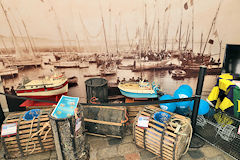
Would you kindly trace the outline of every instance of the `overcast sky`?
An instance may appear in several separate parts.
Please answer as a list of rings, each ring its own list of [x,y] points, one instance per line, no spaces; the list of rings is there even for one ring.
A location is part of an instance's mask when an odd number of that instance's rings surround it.
[[[103,39],[101,15],[101,9],[103,14],[106,30],[107,38],[115,39],[115,26],[117,27],[117,31],[121,40],[126,40],[126,30],[128,30],[129,38],[131,39],[135,38],[137,27],[143,32],[144,22],[145,3],[147,7],[146,12],[148,25],[152,27],[152,26],[155,21],[155,25],[153,29],[155,34],[157,33],[157,21],[159,18],[160,24],[160,31],[162,39],[167,25],[167,21],[169,20],[169,32],[168,37],[169,39],[174,38],[180,23],[181,15],[181,11],[183,14],[183,24],[182,33],[186,32],[188,24],[191,28],[192,8],[188,1],[188,11],[183,8],[184,4],[188,0],[1,0],[2,3],[7,12],[10,22],[13,27],[14,33],[18,36],[20,35],[18,28],[24,35],[24,29],[21,20],[22,18],[25,22],[28,30],[31,36],[54,39],[60,39],[60,36],[58,26],[61,28],[64,39],[75,39],[77,33],[81,40],[92,39],[96,39],[97,33],[101,32],[99,39]],[[240,43],[240,21],[239,23],[240,12],[239,8],[240,4],[240,0],[222,0],[222,3],[216,23],[215,31],[216,29],[219,37],[225,43]],[[218,7],[220,0],[194,0],[195,14],[194,13],[195,30],[194,34],[195,40],[199,42],[201,33],[206,37],[208,33],[214,16]],[[0,35],[11,36],[10,30],[2,10],[0,7]],[[171,6],[166,12],[165,9],[169,6]]]

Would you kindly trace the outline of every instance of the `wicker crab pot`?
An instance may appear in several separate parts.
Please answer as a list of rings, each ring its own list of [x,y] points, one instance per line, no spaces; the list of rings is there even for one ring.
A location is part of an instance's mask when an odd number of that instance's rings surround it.
[[[16,159],[19,157],[23,157],[32,154],[43,152],[50,150],[54,150],[55,149],[53,136],[49,122],[49,118],[48,115],[50,111],[51,110],[42,110],[36,109],[38,110],[31,110],[27,112],[16,113],[12,113],[8,115],[8,116],[5,120],[2,129],[2,131],[7,128],[9,125],[16,128],[16,132],[11,135],[4,135],[3,137],[3,132],[1,139],[2,145],[4,149],[6,159]],[[10,128],[8,128],[6,132],[9,132]]]
[[[138,147],[143,148],[151,152],[156,155],[160,158],[166,160],[171,160],[180,159],[181,156],[187,152],[191,139],[192,133],[192,129],[190,119],[186,117],[176,114],[168,112],[156,107],[152,106],[146,106],[141,112],[140,110],[138,114],[133,125],[133,134],[135,142]],[[140,120],[144,118],[147,119],[147,126],[141,127]]]

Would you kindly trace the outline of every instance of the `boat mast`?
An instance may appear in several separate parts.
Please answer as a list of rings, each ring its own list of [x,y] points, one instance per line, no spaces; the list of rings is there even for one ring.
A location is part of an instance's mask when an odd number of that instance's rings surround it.
[[[117,55],[119,53],[118,46],[118,38],[117,27],[115,23],[115,28],[116,42],[116,47]]]
[[[144,26],[143,39],[143,43],[142,41],[143,46],[143,50],[146,51],[146,44],[148,44],[144,41],[146,40],[146,42],[148,38],[147,27],[148,29],[147,16],[147,5],[146,2],[144,6],[145,8],[145,17],[144,15],[145,19]]]
[[[180,52],[181,50],[181,36],[182,24],[182,20],[183,12],[181,8],[181,17],[179,31],[179,47],[178,48]]]
[[[69,35],[67,31],[65,29],[65,35],[66,35],[69,46],[68,48],[66,45],[66,49],[67,47],[69,51],[72,51],[73,50],[71,40]]]
[[[50,4],[50,0],[48,0],[49,3],[52,10],[54,14],[57,25],[58,30],[60,37],[63,48],[65,53],[67,52],[65,45],[65,44],[62,31],[60,25],[56,12],[54,7],[52,7],[54,6]]]
[[[194,0],[191,0],[192,4],[192,52],[194,49]]]
[[[11,25],[8,17],[7,12],[4,8],[3,3],[2,5],[2,1],[0,1],[0,4],[6,19],[10,29],[11,35],[12,33],[14,47],[16,56],[19,58],[20,57],[18,48],[17,39],[14,33],[13,29]]]
[[[160,44],[159,37],[159,17],[158,19],[158,23],[157,21],[158,25],[158,37],[157,42],[158,40],[158,46],[157,51],[159,54],[159,44],[160,46],[159,42]]]
[[[222,41],[220,41],[219,44],[220,45],[219,56],[218,61],[219,63],[220,61],[221,50],[222,48],[221,49],[222,46]],[[221,64],[218,63],[218,65],[219,66]]]
[[[167,27],[164,39],[164,50],[166,51],[167,46],[167,42],[168,38],[167,40],[168,36],[168,32],[169,24],[169,19],[168,17]]]
[[[149,42],[148,46],[151,50],[152,48],[153,35],[154,31],[156,22],[156,9],[155,12],[152,26],[151,31],[150,28],[148,29],[150,30],[149,33],[149,38],[148,36]]]
[[[26,34],[29,41],[30,47],[31,45],[31,50],[33,54],[33,56],[35,56],[33,44],[32,43],[28,32],[27,29],[25,22],[22,20],[22,21]]]
[[[132,42],[130,45],[130,41],[127,27],[126,25],[126,34],[128,42],[130,52],[132,48]],[[137,28],[136,35],[138,34],[138,30]]]
[[[80,43],[77,33],[76,36],[78,47],[78,51],[79,53],[81,49],[80,44]]]
[[[220,2],[215,15],[212,22],[208,35],[203,49],[202,56],[204,53],[206,48],[207,42],[208,44],[209,37],[211,33],[213,27],[216,22],[216,19],[218,15],[220,8],[222,0],[221,2],[220,0]]]
[[[22,33],[20,29],[17,21],[13,13],[12,12],[12,16],[16,24],[16,26],[20,35],[25,47],[26,52],[28,52],[28,48],[25,41]]]
[[[106,49],[107,54],[109,54],[108,46],[106,37],[106,33],[104,21],[102,13],[102,10],[101,12],[102,26],[103,26],[104,36]]]
[[[8,50],[5,43],[3,38],[1,38],[3,46],[4,46],[5,52],[6,53],[8,53]]]
[[[202,50],[202,43],[203,37],[203,33],[201,33],[201,37],[200,46],[200,54]]]

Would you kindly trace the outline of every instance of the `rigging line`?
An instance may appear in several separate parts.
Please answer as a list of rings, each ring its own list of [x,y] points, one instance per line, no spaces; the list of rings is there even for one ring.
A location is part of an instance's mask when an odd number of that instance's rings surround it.
[[[63,35],[62,30],[59,19],[58,18],[55,8],[53,6],[52,2],[49,1],[51,0],[49,0],[47,1],[50,8],[53,12],[54,13],[54,17],[56,22],[57,27],[60,37],[62,45],[63,48],[65,53],[67,53],[66,46],[65,48],[65,43]]]
[[[217,17],[221,6],[222,0],[220,0],[219,5],[217,9],[216,13],[213,19],[209,32],[204,46],[202,54],[203,55],[205,51],[207,43],[208,43],[209,37],[211,33],[213,26],[216,22]]]
[[[90,35],[92,34],[88,31],[86,26],[83,21],[81,17],[81,23],[83,27],[84,31],[85,33],[86,31],[87,36],[89,36],[91,38],[98,38],[102,32],[103,30],[103,29],[101,26],[100,28],[96,35]]]
[[[105,45],[107,54],[109,55],[109,53],[107,41],[107,37],[106,33],[104,20],[103,15],[102,7],[100,3],[100,2],[99,0],[99,5],[101,13],[101,17],[103,30],[104,34]],[[106,53],[105,56],[106,58]]]
[[[28,51],[28,48],[25,41],[22,33],[20,28],[18,24],[18,22],[14,14],[12,14],[14,13],[9,11],[9,13],[11,13],[14,20],[16,24],[17,29],[20,35],[25,47],[26,51]],[[9,10],[10,10],[10,9],[9,8]]]
[[[80,20],[83,30],[83,34],[85,35],[86,41],[86,46],[88,47],[86,47],[88,51],[90,51],[90,47],[89,49],[90,44],[89,37],[88,39],[87,33],[84,29],[83,23],[82,20],[83,22],[80,12],[79,14]]]
[[[28,39],[29,43],[31,47],[31,51],[33,56],[35,56],[35,52],[37,49],[36,50],[36,45],[34,43],[33,37],[32,39],[30,35],[29,37],[29,31],[28,33],[27,28],[21,15],[17,7],[16,8],[15,10],[17,11],[15,11],[18,15],[20,18],[23,25],[24,29],[26,33],[26,35]]]
[[[126,27],[126,33],[128,44],[131,50],[132,45],[131,47],[130,42],[128,32],[127,25]]]
[[[153,37],[153,34],[155,26],[157,14],[155,9],[153,24],[150,32],[149,42],[150,50],[151,48],[152,41]]]

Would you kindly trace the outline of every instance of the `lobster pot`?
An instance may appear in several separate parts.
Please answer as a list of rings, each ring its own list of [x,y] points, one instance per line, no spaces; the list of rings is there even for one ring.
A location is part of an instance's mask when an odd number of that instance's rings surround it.
[[[146,106],[143,110],[139,112],[135,120],[133,127],[133,132],[134,138],[136,145],[147,150],[160,157],[161,159],[168,160],[180,159],[181,156],[187,152],[190,142],[192,133],[192,129],[190,119],[180,115],[174,114],[170,112],[167,112],[159,108],[152,106]],[[139,117],[149,117],[149,122],[147,128],[139,127]],[[164,118],[167,121],[158,122],[156,119],[158,113],[169,116],[165,117]]]
[[[10,124],[17,123],[17,133],[18,134],[5,137],[1,137],[2,145],[4,149],[6,159],[14,159],[16,158],[25,156],[29,154],[33,154],[50,150],[54,150],[55,148],[54,143],[53,136],[50,125],[49,124],[49,119],[48,115],[50,111],[51,110],[39,110],[39,112],[38,117],[35,118],[31,120],[24,120],[23,118],[26,112],[16,113],[9,114],[7,118],[5,119],[4,124]]]
[[[84,105],[84,115],[85,127],[87,131],[88,134],[93,135],[104,137],[107,137],[122,138],[124,133],[125,125],[128,120],[126,108],[122,106],[115,107],[113,106],[98,106]]]
[[[76,115],[68,117],[69,118],[59,118],[57,119],[51,115],[49,115],[50,119],[50,124],[51,124],[55,142],[57,156],[59,160],[84,160],[88,159],[89,155],[89,147],[86,142],[85,135],[85,128],[82,108],[79,104],[78,109],[78,113],[76,113]]]

